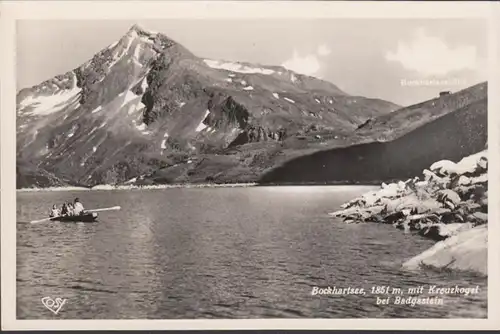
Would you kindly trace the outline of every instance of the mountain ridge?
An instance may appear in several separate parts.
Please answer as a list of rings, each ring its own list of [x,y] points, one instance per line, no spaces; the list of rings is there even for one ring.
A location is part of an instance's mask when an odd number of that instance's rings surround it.
[[[350,95],[330,82],[296,73],[283,67],[200,58],[168,36],[134,25],[117,41],[96,53],[93,57],[76,68],[18,93],[17,158],[21,168],[18,188],[32,185],[23,179],[23,172],[43,177],[59,177],[70,185],[119,184],[134,179],[153,183],[255,182],[271,169],[296,155],[307,155],[309,150],[336,146],[343,141],[350,146],[349,141],[374,138],[383,133],[381,129],[369,131],[378,120],[404,108],[385,100]]]

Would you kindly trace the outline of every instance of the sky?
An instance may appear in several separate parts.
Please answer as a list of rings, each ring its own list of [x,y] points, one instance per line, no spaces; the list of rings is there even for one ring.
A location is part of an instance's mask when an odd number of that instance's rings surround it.
[[[146,29],[163,33],[184,46],[196,55],[203,58],[250,62],[266,65],[280,65],[300,73],[317,77],[331,82],[349,94],[383,99],[405,106],[431,99],[444,90],[456,91],[487,80],[488,30],[487,20],[473,19],[331,19],[241,19],[237,20],[219,19],[107,20],[39,20],[17,21],[16,50],[17,89],[30,87],[52,77],[75,68],[91,58],[94,54],[116,41],[135,23]]]

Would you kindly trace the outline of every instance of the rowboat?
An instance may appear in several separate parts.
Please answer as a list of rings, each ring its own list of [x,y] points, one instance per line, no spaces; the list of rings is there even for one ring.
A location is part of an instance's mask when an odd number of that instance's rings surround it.
[[[93,212],[91,213],[86,213],[81,215],[65,216],[60,216],[52,218],[50,218],[51,221],[70,222],[93,222],[97,221],[98,214]]]
[[[96,212],[112,211],[116,210],[120,210],[122,208],[119,206],[113,206],[115,207],[102,208],[98,209],[86,210],[84,214],[71,216],[60,216],[44,218],[43,219],[30,221],[30,224],[36,224],[50,221],[71,222],[93,222],[97,221],[97,216]]]

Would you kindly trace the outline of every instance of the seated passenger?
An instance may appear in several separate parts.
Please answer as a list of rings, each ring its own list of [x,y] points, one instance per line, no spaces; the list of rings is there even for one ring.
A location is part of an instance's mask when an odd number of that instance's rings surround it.
[[[80,215],[84,213],[84,208],[82,204],[79,200],[79,198],[75,198],[74,203],[74,211],[75,215]]]
[[[74,208],[72,204],[70,203],[69,202],[67,206],[68,208],[68,214],[69,216],[73,216],[74,214]]]
[[[63,216],[67,216],[68,214],[68,208],[67,203],[63,203],[61,211],[61,215]]]
[[[57,207],[55,203],[50,211],[49,216],[50,217],[56,217],[60,216],[60,211]]]

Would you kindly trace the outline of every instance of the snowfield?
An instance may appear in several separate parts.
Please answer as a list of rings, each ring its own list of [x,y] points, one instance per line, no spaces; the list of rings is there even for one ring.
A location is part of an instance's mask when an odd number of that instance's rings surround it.
[[[27,107],[32,107],[33,109],[28,114],[39,116],[45,116],[60,111],[69,106],[74,105],[75,109],[79,106],[78,100],[81,89],[77,87],[77,80],[76,75],[72,73],[73,76],[72,81],[72,88],[60,91],[56,94],[50,95],[29,96],[20,102],[21,110],[25,109]]]
[[[234,72],[249,74],[260,74],[269,75],[274,73],[276,71],[269,69],[253,67],[248,66],[233,62],[227,62],[216,60],[204,59],[205,64],[212,68],[217,69],[221,69]]]

